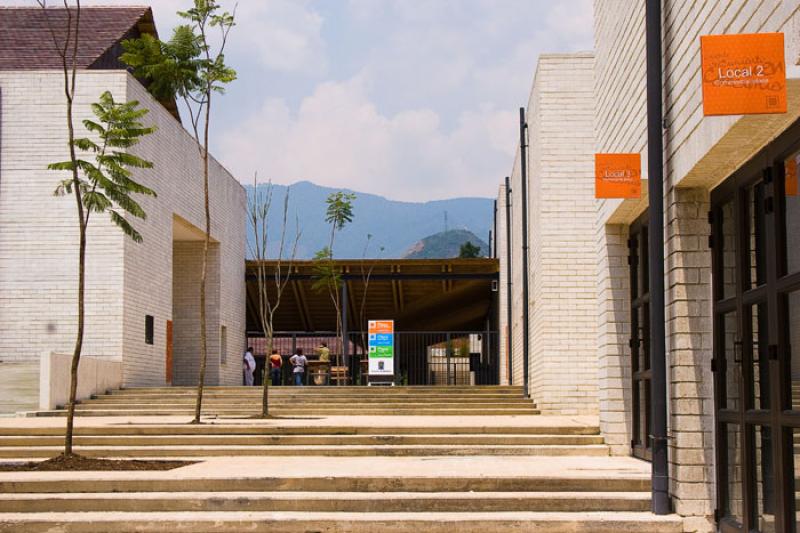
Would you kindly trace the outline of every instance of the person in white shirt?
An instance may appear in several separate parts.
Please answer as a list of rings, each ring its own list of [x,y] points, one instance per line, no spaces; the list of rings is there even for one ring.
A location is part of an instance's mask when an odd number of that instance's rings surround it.
[[[254,375],[256,364],[253,354],[253,348],[249,346],[243,358],[244,364],[243,368],[244,374],[244,381],[246,386],[254,386]]]
[[[289,360],[293,367],[294,382],[296,386],[304,386],[304,379],[305,369],[308,361],[304,354],[302,349],[297,349],[297,351]]]

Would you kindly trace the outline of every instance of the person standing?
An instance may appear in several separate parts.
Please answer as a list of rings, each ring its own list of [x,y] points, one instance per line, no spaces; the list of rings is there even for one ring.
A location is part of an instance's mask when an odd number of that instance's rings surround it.
[[[323,341],[318,349],[319,357],[319,361],[326,363],[330,362],[330,351],[326,343]]]
[[[325,363],[320,365],[319,371],[326,386],[330,384],[330,351],[326,343],[322,342],[317,350],[319,357],[319,363]]]
[[[243,367],[244,377],[245,386],[254,386],[254,374],[256,366],[255,359],[253,355],[253,347],[248,347],[244,355],[243,361],[244,363]]]
[[[303,355],[303,349],[298,348],[296,353],[291,357],[289,361],[293,366],[293,373],[295,386],[303,386],[304,382],[305,369],[308,361],[305,355]]]
[[[282,357],[281,356],[276,349],[273,349],[269,359],[270,365],[270,370],[272,385],[277,386],[281,384]]]

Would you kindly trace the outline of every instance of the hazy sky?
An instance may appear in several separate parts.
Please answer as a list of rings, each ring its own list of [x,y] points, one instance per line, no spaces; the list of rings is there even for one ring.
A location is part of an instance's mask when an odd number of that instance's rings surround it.
[[[592,0],[238,0],[237,23],[231,34],[227,60],[240,74],[225,96],[217,98],[213,112],[211,151],[242,181],[251,182],[253,173],[281,184],[306,179],[325,186],[345,187],[404,200],[423,200],[459,196],[495,196],[498,184],[511,168],[518,132],[518,108],[526,103],[538,54],[592,49]],[[191,0],[97,0],[83,4],[152,4],[160,36],[167,39],[178,19],[174,11],[185,8]],[[6,4],[35,4],[31,1],[2,1]],[[232,9],[235,2],[223,0],[224,7]]]

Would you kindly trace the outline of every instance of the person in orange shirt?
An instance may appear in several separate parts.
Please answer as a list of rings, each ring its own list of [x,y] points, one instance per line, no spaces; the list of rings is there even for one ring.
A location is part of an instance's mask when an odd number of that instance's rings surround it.
[[[273,386],[277,386],[281,384],[282,357],[277,350],[273,349],[269,359],[270,365],[270,373]]]

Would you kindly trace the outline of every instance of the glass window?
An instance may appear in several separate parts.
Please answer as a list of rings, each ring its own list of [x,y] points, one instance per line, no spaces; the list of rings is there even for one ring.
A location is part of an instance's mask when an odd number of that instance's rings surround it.
[[[748,249],[747,258],[749,269],[745,272],[747,280],[746,287],[752,288],[762,285],[766,282],[766,229],[764,207],[764,183],[760,182],[747,188],[745,192],[747,200]]]
[[[723,287],[722,291],[723,299],[726,299],[735,296],[736,292],[735,276],[736,260],[736,237],[733,200],[722,206],[722,278],[721,282]]]
[[[736,313],[727,313],[722,318],[722,325],[724,334],[723,341],[721,348],[723,352],[725,363],[725,394],[722,400],[722,408],[737,410],[740,408],[741,394],[741,381],[742,367],[741,363],[742,353],[742,346],[739,338]]]
[[[750,318],[752,338],[752,345],[753,399],[752,404],[754,409],[768,409],[770,405],[769,400],[770,391],[769,372],[769,359],[767,329],[767,313],[766,304],[752,305]]]
[[[782,265],[784,274],[800,272],[800,191],[798,185],[798,166],[800,162],[800,152],[795,154],[784,162],[784,180],[785,200],[784,233],[786,237],[786,264]]]
[[[788,342],[790,369],[792,408],[796,410],[800,410],[800,290],[787,294],[785,302],[787,313],[788,330],[786,333],[786,342]]]
[[[743,499],[743,470],[741,460],[742,456],[741,435],[741,431],[740,426],[733,424],[726,424],[724,427],[726,432],[725,439],[726,454],[727,492],[727,500],[724,510],[725,516],[730,517],[737,521],[740,525],[743,523],[744,502]]]
[[[638,284],[638,292],[640,296],[649,293],[649,262],[648,239],[648,230],[647,226],[643,226],[638,241],[638,264],[637,268]]]
[[[758,530],[763,533],[775,531],[775,494],[774,461],[772,451],[772,433],[770,428],[765,426],[755,426],[755,472],[757,492],[756,497],[757,513],[759,526]]]

